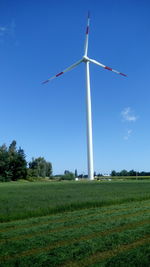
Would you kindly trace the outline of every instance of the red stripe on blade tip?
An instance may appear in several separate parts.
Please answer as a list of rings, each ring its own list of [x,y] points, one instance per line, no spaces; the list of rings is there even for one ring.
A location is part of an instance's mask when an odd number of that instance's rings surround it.
[[[118,73],[121,75],[125,77],[127,77],[127,75],[123,73]]]
[[[89,26],[87,26],[86,33],[87,35],[89,32]]]
[[[112,68],[111,68],[107,66],[105,66],[105,69],[112,71]]]
[[[57,74],[56,77],[57,77],[63,74],[63,72],[61,72]]]

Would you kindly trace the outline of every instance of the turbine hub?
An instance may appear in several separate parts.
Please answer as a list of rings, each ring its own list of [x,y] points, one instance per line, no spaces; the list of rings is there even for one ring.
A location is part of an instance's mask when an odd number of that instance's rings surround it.
[[[89,61],[89,58],[88,57],[84,55],[83,58],[83,62],[85,62]]]

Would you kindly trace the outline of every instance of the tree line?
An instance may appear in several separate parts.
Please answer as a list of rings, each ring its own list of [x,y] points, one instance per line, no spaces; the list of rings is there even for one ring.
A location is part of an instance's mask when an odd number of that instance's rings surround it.
[[[33,180],[39,178],[52,178],[52,166],[51,162],[45,161],[44,157],[32,158],[32,160],[28,163],[26,160],[26,156],[23,149],[21,147],[17,148],[17,144],[15,140],[14,139],[8,147],[4,143],[0,148],[0,181],[16,181],[20,179],[24,179]],[[127,171],[125,169],[118,172],[114,170],[111,172],[111,176],[150,176],[150,172],[137,172],[134,170]],[[63,180],[74,180],[76,177],[81,178],[86,178],[89,176],[81,174],[79,176],[76,169],[74,174],[73,173],[67,170],[65,170],[63,175],[57,175],[53,176],[54,179],[60,178],[58,179]],[[104,175],[101,174],[96,174],[96,172],[94,172],[94,177],[99,177]]]
[[[128,171],[124,169],[125,170],[123,170],[119,172],[116,172],[114,169],[111,173],[111,176],[150,176],[150,172],[144,172],[146,171],[138,172],[134,170],[132,170]]]
[[[33,157],[31,162],[27,163],[26,158],[26,156],[23,149],[20,146],[18,150],[17,148],[17,144],[15,140],[14,139],[8,147],[4,143],[0,148],[0,181],[16,181],[20,179],[30,179],[39,178],[37,177],[43,178],[47,177],[50,178],[52,174],[52,165],[51,163],[46,161],[42,156],[34,159]]]

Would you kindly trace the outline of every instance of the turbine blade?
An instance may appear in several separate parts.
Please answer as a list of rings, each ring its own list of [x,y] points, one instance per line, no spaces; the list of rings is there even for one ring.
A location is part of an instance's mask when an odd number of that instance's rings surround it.
[[[90,17],[90,13],[88,12],[87,24],[86,31],[85,45],[84,50],[84,55],[87,56],[88,49],[88,45],[89,31]]]
[[[125,77],[127,77],[127,75],[116,70],[112,69],[112,68],[102,64],[102,63],[99,62],[93,59],[89,59],[89,61],[99,66],[103,67],[103,68],[113,72],[121,75]]]
[[[81,60],[80,60],[73,64],[72,65],[61,72],[52,77],[51,77],[46,80],[41,83],[44,84],[57,77],[65,73],[66,72],[71,70],[81,63],[83,60],[82,58]]]

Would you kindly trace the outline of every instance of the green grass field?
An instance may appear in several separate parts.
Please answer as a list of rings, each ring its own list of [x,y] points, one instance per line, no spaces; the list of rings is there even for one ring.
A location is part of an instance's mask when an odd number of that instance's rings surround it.
[[[150,258],[150,182],[146,181],[136,181],[132,182],[60,182],[26,183],[6,183],[0,184],[0,267],[23,266],[82,266],[149,266]]]

